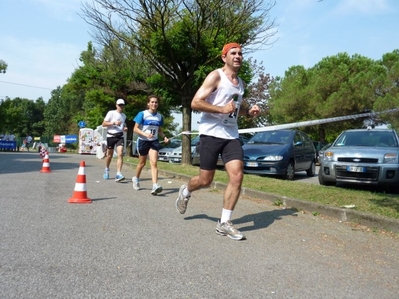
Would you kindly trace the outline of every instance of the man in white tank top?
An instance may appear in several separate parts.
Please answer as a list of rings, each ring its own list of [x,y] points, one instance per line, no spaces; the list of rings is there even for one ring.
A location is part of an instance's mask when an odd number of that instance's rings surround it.
[[[223,48],[221,58],[225,64],[222,68],[212,71],[206,78],[192,100],[191,107],[195,110],[202,112],[199,128],[200,140],[200,171],[199,175],[191,178],[187,185],[181,186],[176,203],[176,207],[179,213],[184,214],[192,192],[208,186],[212,183],[217,165],[217,160],[220,153],[229,177],[229,181],[223,196],[223,208],[221,218],[216,227],[216,234],[227,236],[234,240],[245,240],[245,235],[235,228],[231,221],[232,214],[240,194],[243,177],[243,152],[239,138],[237,119],[238,115],[245,115],[253,117],[259,115],[261,109],[256,105],[252,106],[249,110],[245,110],[241,105],[243,98],[245,85],[237,75],[243,60],[241,46],[236,43],[228,43]]]

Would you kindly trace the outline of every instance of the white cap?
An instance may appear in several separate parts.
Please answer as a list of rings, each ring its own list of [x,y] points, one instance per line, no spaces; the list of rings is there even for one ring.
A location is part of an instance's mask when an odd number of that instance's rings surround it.
[[[125,105],[125,101],[122,99],[118,99],[116,103],[117,105],[121,104]]]

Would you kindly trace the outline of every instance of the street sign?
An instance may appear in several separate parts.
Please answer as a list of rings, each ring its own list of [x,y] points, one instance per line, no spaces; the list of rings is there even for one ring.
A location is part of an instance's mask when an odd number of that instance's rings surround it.
[[[79,125],[80,128],[85,128],[86,127],[86,123],[83,121],[79,121],[78,125]]]

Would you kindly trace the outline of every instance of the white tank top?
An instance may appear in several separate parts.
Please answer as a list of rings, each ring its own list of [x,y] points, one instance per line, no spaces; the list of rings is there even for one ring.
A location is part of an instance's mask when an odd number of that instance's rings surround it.
[[[239,84],[235,85],[228,79],[222,69],[218,69],[221,79],[218,88],[205,100],[210,104],[218,106],[225,106],[233,97],[236,104],[236,109],[234,113],[228,114],[214,113],[202,112],[199,127],[199,134],[202,134],[227,139],[235,139],[239,137],[238,130],[237,120],[244,93],[244,86],[242,80],[238,77]]]

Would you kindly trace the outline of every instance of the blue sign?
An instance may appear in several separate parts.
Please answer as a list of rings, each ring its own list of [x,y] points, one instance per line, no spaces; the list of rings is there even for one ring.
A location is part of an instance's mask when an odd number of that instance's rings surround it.
[[[84,121],[80,121],[78,124],[80,128],[85,128],[86,127],[86,123]]]
[[[77,135],[66,135],[65,138],[65,143],[68,144],[73,143],[77,143],[78,140]]]
[[[0,140],[0,148],[5,149],[16,149],[16,141],[6,141]]]

